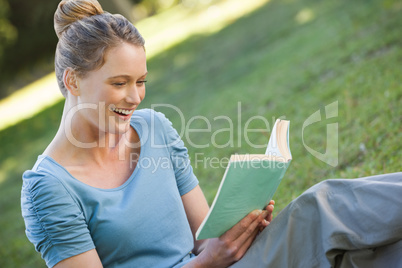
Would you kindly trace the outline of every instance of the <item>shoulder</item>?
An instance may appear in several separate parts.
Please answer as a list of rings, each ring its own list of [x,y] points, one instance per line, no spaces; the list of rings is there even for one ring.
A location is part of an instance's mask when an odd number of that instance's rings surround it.
[[[66,205],[72,208],[78,208],[76,200],[72,196],[70,192],[61,178],[63,175],[63,171],[54,163],[44,157],[40,157],[32,169],[24,172],[22,178],[23,182],[21,192],[21,203],[23,215],[25,211],[28,215],[31,213],[30,209],[34,208],[39,214],[39,210],[46,211],[45,207],[51,209],[55,205]]]
[[[51,208],[50,204],[54,205],[55,202],[60,203],[70,203],[72,200],[70,196],[60,181],[52,175],[45,172],[36,171],[32,170],[29,170],[23,173],[23,182],[21,192],[21,200],[22,216],[25,218],[32,215],[32,213],[39,214],[45,212],[46,209]]]
[[[140,110],[136,110],[133,114],[131,119],[131,123],[135,128],[141,132],[142,136],[146,136],[151,135],[155,138],[160,138],[164,140],[167,140],[170,145],[171,140],[177,141],[179,135],[177,133],[173,126],[171,121],[162,113],[151,109],[142,109]]]
[[[23,181],[23,185],[22,186],[23,190],[34,191],[38,189],[38,187],[42,187],[48,191],[54,189],[52,188],[64,189],[62,182],[57,178],[57,174],[60,174],[59,168],[56,164],[51,162],[44,156],[40,156],[32,169],[24,172],[22,177]]]
[[[33,168],[24,172],[22,177],[23,183],[21,193],[21,209],[26,228],[25,232],[28,238],[35,247],[36,250],[42,254],[42,258],[46,260],[48,266],[52,267],[57,263],[62,260],[94,248],[82,209],[58,177],[58,173],[53,173],[50,161],[40,158]]]
[[[134,111],[134,112],[131,118],[131,122],[134,123],[138,121],[139,120],[143,120],[148,123],[151,124],[151,123],[158,124],[166,124],[166,123],[171,125],[170,121],[169,121],[163,113],[155,111],[156,110],[150,109],[141,109]]]

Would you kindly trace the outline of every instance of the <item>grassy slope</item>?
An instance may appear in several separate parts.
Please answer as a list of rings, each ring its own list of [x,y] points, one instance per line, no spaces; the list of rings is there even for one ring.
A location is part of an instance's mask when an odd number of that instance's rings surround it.
[[[397,68],[401,62],[401,40],[398,31],[401,21],[391,7],[380,1],[356,1],[352,3],[344,1],[273,1],[251,16],[237,22],[214,36],[200,36],[181,45],[150,62],[150,82],[144,107],[154,103],[173,103],[182,110],[188,120],[195,115],[205,116],[212,122],[212,131],[230,126],[223,120],[213,120],[215,116],[224,115],[234,118],[236,130],[237,104],[241,100],[243,125],[247,119],[255,115],[261,115],[269,119],[284,116],[291,120],[290,140],[294,160],[277,197],[285,204],[313,183],[329,177],[353,177],[385,172],[399,171],[397,160],[400,155],[401,122],[401,86]],[[324,164],[308,153],[303,146],[301,137],[302,123],[315,111],[335,101],[339,101],[339,160],[340,164],[336,169]],[[194,159],[196,153],[202,153],[208,156],[226,157],[231,153],[259,153],[263,151],[248,147],[242,134],[242,146],[219,149],[212,146],[203,149],[189,148],[190,154]],[[207,193],[208,200],[212,200],[223,170],[198,168],[196,172]],[[325,121],[305,132],[305,141],[310,146],[325,151]],[[298,12],[307,8],[311,9],[316,16],[314,20],[302,25],[297,24],[294,19]],[[192,134],[188,136],[199,144],[211,143],[211,133]],[[160,109],[167,113],[177,128],[182,129],[177,114],[168,109]],[[250,137],[254,144],[264,144],[268,140],[265,135],[258,134]],[[221,138],[221,145],[229,139],[223,133],[215,137]],[[198,120],[199,128],[206,128],[205,124]],[[264,124],[255,124],[256,128],[263,128]],[[362,143],[367,150],[359,150]],[[237,131],[233,137],[237,141]]]
[[[402,8],[396,1],[318,1],[274,0],[255,13],[234,23],[217,34],[194,37],[151,60],[148,67],[150,72],[147,96],[141,108],[149,107],[153,104],[168,103],[176,106],[185,114],[186,123],[194,115],[206,116],[211,122],[211,133],[189,133],[190,140],[198,144],[211,144],[206,148],[198,149],[188,145],[190,157],[194,160],[197,153],[207,157],[227,157],[233,153],[262,153],[264,149],[254,149],[246,143],[244,135],[237,133],[237,107],[240,100],[242,112],[242,129],[247,119],[257,115],[265,116],[271,124],[273,119],[283,116],[291,120],[290,143],[294,159],[275,197],[278,211],[312,184],[327,178],[364,176],[380,173],[400,171],[401,148],[402,86],[399,75],[402,59],[400,30],[402,22],[398,16]],[[43,267],[43,263],[25,237],[23,222],[20,215],[19,198],[22,171],[31,167],[37,157],[55,133],[63,104],[58,104],[33,118],[1,132],[0,175],[0,267]],[[303,145],[301,133],[303,122],[317,110],[335,101],[339,102],[339,117],[310,126],[305,133],[305,141],[311,148],[325,152],[326,123],[339,123],[339,165],[334,168],[320,161],[307,152]],[[214,168],[198,164],[193,166],[208,199],[212,201],[224,171],[224,167]],[[214,148],[211,137],[214,130],[231,127],[226,120],[213,120],[218,116],[230,116],[233,120],[234,147]],[[182,128],[178,115],[170,109],[158,109],[165,112],[179,132]],[[266,144],[268,133],[251,133],[248,138],[255,144]],[[296,23],[295,18],[302,9],[314,15],[312,20],[303,24]],[[230,131],[216,134],[216,142],[221,145],[229,141]],[[206,128],[204,122],[196,119],[190,127]],[[254,128],[265,128],[264,124],[256,120],[250,125]],[[185,144],[189,144],[189,140],[184,137]]]

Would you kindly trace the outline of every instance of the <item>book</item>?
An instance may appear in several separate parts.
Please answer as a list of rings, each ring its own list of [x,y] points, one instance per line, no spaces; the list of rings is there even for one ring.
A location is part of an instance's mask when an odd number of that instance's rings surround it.
[[[219,237],[232,227],[253,210],[258,209],[263,209],[268,205],[279,185],[290,163],[292,158],[289,146],[289,121],[277,119],[271,133],[265,154],[256,154],[232,155],[227,166],[216,195],[209,211],[196,233],[196,240]]]

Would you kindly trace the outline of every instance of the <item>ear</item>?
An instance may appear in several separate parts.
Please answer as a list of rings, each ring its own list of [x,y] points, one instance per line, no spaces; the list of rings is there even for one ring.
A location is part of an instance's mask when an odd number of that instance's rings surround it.
[[[69,67],[65,69],[63,76],[63,82],[66,89],[74,96],[78,96],[80,95],[78,83],[78,78],[76,73],[75,70]]]

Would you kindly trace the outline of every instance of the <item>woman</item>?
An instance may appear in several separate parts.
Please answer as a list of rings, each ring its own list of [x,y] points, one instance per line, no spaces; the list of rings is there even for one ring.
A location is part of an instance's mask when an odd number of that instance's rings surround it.
[[[104,13],[97,0],[64,0],[59,5],[55,15],[55,27],[59,40],[55,58],[56,73],[60,88],[66,99],[62,119],[58,132],[32,169],[24,173],[21,201],[27,236],[41,254],[49,267],[225,267],[234,263],[234,267],[402,267],[402,215],[401,211],[402,173],[389,174],[353,180],[329,180],[314,186],[288,205],[266,229],[272,218],[273,202],[268,205],[265,211],[253,211],[220,238],[194,242],[194,234],[209,209],[189,163],[187,151],[178,135],[164,115],[150,110],[136,110],[144,97],[147,71],[143,39],[134,26],[121,16]],[[156,167],[148,163],[165,163]]]
[[[50,267],[148,267],[177,267],[185,265],[197,267],[225,267],[240,259],[245,253],[256,236],[272,220],[273,200],[264,211],[253,211],[220,238],[194,242],[194,234],[208,212],[208,205],[194,175],[183,143],[164,115],[150,110],[136,110],[145,96],[145,87],[147,72],[144,40],[133,25],[120,15],[106,14],[96,0],[65,0],[60,2],[55,15],[55,29],[59,39],[56,52],[55,66],[59,87],[66,99],[61,123],[57,134],[38,160],[32,170],[26,171],[23,176],[22,211],[26,226],[26,234]],[[143,168],[140,162],[153,159],[169,159],[169,166]]]

